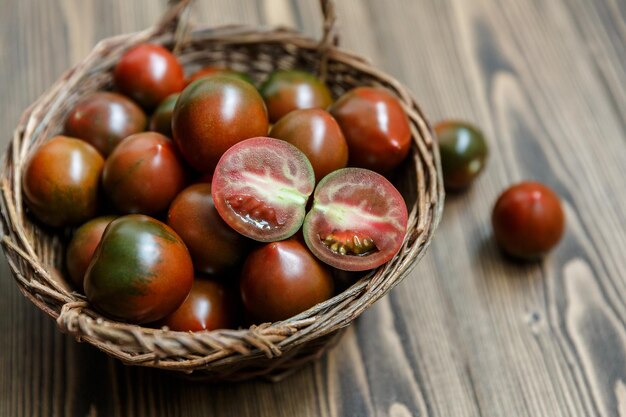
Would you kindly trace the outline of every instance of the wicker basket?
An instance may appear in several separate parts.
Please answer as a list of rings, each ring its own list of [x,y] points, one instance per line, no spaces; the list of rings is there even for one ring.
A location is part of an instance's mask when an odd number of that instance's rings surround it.
[[[25,111],[4,157],[1,182],[3,230],[2,242],[10,267],[22,293],[38,307],[56,320],[60,329],[128,364],[181,371],[209,380],[239,380],[261,375],[275,380],[322,354],[341,331],[365,310],[403,279],[422,256],[432,237],[441,215],[444,196],[437,147],[429,126],[420,109],[407,90],[396,80],[375,68],[363,58],[337,48],[333,3],[321,0],[324,17],[324,37],[319,42],[289,30],[250,28],[235,26],[189,31],[186,17],[189,13],[189,0],[183,0],[172,6],[158,25],[142,32],[102,40],[83,61],[67,72],[47,92]],[[32,220],[24,208],[21,178],[25,162],[34,149],[49,138],[61,132],[65,115],[84,94],[112,87],[112,68],[126,49],[145,42],[159,43],[175,51],[188,72],[207,64],[224,65],[249,73],[257,83],[274,69],[301,68],[314,72],[325,78],[335,97],[358,85],[381,85],[396,94],[410,118],[413,143],[410,157],[394,176],[394,181],[404,195],[410,212],[408,233],[400,252],[389,262],[361,279],[339,295],[286,321],[256,326],[246,329],[190,333],[148,328],[113,321],[93,311],[83,295],[72,291],[62,277],[64,248],[70,232],[46,229]]]

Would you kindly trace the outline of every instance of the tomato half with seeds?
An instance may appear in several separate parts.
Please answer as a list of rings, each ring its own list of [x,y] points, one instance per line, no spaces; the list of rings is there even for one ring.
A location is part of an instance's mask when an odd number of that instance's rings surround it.
[[[292,236],[300,227],[304,218],[306,204],[315,184],[314,172],[310,163],[304,154],[294,146],[284,141],[266,137],[258,137],[245,140],[233,146],[222,156],[215,170],[212,182],[212,194],[216,209],[225,222],[238,232],[252,239],[263,242],[282,240]]]
[[[200,277],[196,277],[189,295],[180,307],[164,319],[159,324],[175,331],[197,331],[235,328],[238,320],[238,308],[241,302],[234,290],[216,281]]]
[[[172,117],[175,106],[180,93],[174,93],[161,102],[152,115],[150,120],[149,129],[162,134],[170,138],[173,138],[172,127]]]
[[[23,189],[27,204],[32,213],[42,222],[50,226],[57,227],[78,225],[95,216],[99,205],[99,191],[100,179],[104,164],[104,160],[100,153],[90,144],[82,140],[65,136],[56,136],[40,146],[28,161],[24,170],[23,181]]]
[[[112,221],[106,229],[101,241],[86,272],[84,285],[86,297],[95,308],[113,318],[139,324],[157,321],[170,314],[181,305],[191,290],[194,274],[191,257],[180,237],[168,226],[153,218],[142,215],[127,215]]]
[[[66,251],[66,264],[69,275],[75,287],[82,291],[84,278],[85,273],[91,261],[104,232],[109,223],[114,220],[117,216],[103,216],[91,220],[79,227],[74,233]]]
[[[342,270],[357,271],[375,268],[390,260],[400,249],[407,230],[407,208],[402,196],[394,186],[381,175],[369,170],[358,168],[344,168],[327,175],[316,187],[313,204],[304,222],[303,232],[306,243],[312,252],[325,263]]]

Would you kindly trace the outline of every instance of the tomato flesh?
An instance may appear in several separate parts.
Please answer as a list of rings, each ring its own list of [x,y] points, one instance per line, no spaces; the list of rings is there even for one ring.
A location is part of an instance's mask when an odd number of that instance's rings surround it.
[[[294,146],[283,141],[265,137],[258,137],[245,140],[231,147],[221,158],[216,168],[212,182],[212,194],[216,209],[225,222],[241,234],[255,240],[265,242],[281,240],[291,236],[301,227],[305,214],[305,206],[315,184],[313,169],[305,155]]]
[[[313,206],[306,217],[303,230],[305,240],[310,250],[323,262],[342,270],[359,271],[375,268],[390,260],[400,249],[406,232],[408,215],[406,205],[402,196],[392,184],[381,175],[369,170],[358,168],[345,168],[334,172],[322,179],[315,190]]]

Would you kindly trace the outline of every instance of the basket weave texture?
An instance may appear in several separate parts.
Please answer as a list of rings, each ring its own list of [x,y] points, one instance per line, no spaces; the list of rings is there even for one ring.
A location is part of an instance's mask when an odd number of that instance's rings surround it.
[[[421,257],[428,246],[441,215],[444,196],[438,150],[431,130],[420,108],[405,87],[388,75],[375,68],[365,59],[338,48],[334,9],[331,1],[321,1],[324,18],[324,36],[320,42],[293,31],[279,28],[266,29],[237,26],[190,30],[186,22],[190,14],[189,0],[183,0],[172,6],[158,25],[145,31],[109,38],[100,42],[83,61],[68,71],[41,97],[24,112],[2,161],[1,183],[3,232],[2,245],[14,277],[21,292],[39,308],[56,320],[60,330],[94,346],[125,363],[185,372],[201,379],[220,380],[238,380],[262,375],[271,379],[280,379],[303,363],[318,357],[328,348],[345,327],[404,278]],[[400,252],[390,261],[331,299],[285,321],[254,326],[247,329],[190,333],[148,328],[114,321],[102,316],[91,308],[83,295],[72,290],[62,276],[65,244],[70,236],[70,230],[50,230],[33,221],[24,206],[21,178],[25,163],[36,148],[53,136],[62,132],[65,116],[80,98],[93,91],[112,89],[112,69],[124,52],[133,46],[146,42],[157,43],[174,50],[188,73],[207,65],[221,65],[248,73],[257,83],[275,69],[301,68],[321,75],[336,98],[355,86],[383,86],[396,95],[409,116],[413,141],[410,156],[394,175],[393,180],[405,198],[409,210],[408,233]]]

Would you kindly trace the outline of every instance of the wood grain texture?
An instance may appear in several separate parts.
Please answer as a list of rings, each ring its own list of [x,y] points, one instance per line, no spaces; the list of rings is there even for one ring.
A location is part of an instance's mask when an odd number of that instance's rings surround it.
[[[626,416],[626,185],[626,5],[621,0],[424,0],[418,1],[336,0],[342,45],[364,55],[409,86],[432,121],[451,117],[471,120],[484,129],[492,151],[486,172],[468,192],[448,197],[443,221],[428,254],[405,282],[361,317],[332,353],[278,385],[259,382],[217,385],[196,385],[156,371],[125,367],[93,349],[58,333],[53,322],[27,302],[14,284],[3,259],[0,268],[0,416],[183,416],[206,415],[243,416]],[[0,120],[6,144],[22,110],[50,85],[64,70],[84,57],[99,39],[144,28],[157,20],[165,5],[165,0],[5,0],[0,2]],[[490,237],[489,212],[496,197],[506,185],[526,178],[539,179],[557,190],[565,202],[568,225],[564,242],[541,263],[519,264],[503,259]],[[287,25],[319,37],[320,14],[315,0],[199,0],[194,19],[205,24],[238,23]]]

